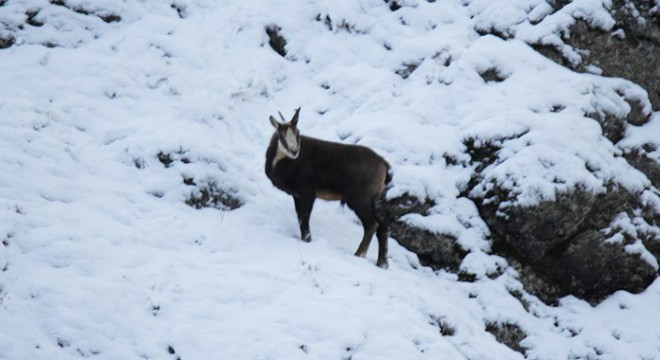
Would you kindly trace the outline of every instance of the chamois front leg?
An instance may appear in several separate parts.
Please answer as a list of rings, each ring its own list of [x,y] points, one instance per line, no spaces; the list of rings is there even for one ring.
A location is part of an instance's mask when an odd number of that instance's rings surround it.
[[[315,195],[305,194],[304,195],[294,196],[294,201],[299,224],[300,228],[301,236],[301,240],[307,242],[311,242],[311,235],[309,223],[312,209],[315,199]]]

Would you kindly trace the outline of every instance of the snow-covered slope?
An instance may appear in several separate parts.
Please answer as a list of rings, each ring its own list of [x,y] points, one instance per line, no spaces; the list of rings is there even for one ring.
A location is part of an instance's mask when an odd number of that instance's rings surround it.
[[[529,359],[657,359],[660,352],[660,280],[638,295],[618,292],[595,308],[570,296],[550,308],[525,292],[504,259],[489,254],[489,234],[473,203],[459,196],[470,180],[471,169],[457,164],[466,163],[465,139],[512,139],[501,154],[503,165],[485,174],[481,192],[495,179],[521,194],[519,200],[532,204],[578,184],[598,193],[611,180],[637,192],[650,186],[646,178],[617,155],[623,151],[601,136],[599,124],[583,115],[604,108],[626,114],[629,97],[649,106],[642,89],[627,81],[571,72],[535,53],[522,39],[552,37],[573,14],[559,13],[535,22],[552,11],[546,1],[503,1],[496,7],[486,1],[404,1],[396,12],[381,0],[297,2],[192,1],[78,1],[0,0],[1,35],[11,34],[15,46],[0,50],[0,267],[0,359],[305,359],[523,359],[485,330],[490,324],[515,324],[528,336],[520,343]],[[429,217],[411,216],[406,221],[455,235],[470,254],[463,264],[480,277],[473,283],[458,282],[456,275],[422,268],[414,255],[391,242],[390,270],[376,268],[372,252],[367,260],[352,257],[362,230],[353,213],[334,204],[318,202],[312,216],[313,243],[300,243],[292,200],[274,188],[263,173],[264,152],[272,131],[266,117],[280,110],[287,115],[300,105],[302,133],[322,138],[372,146],[395,167],[392,196],[408,193],[435,198],[438,204]],[[217,184],[244,204],[237,210],[195,209],[184,202],[209,184]],[[637,141],[659,141],[657,113],[647,125],[631,132],[626,144],[633,147]],[[520,41],[480,35],[474,28],[518,25]],[[575,1],[577,11],[607,24],[601,1]],[[278,28],[287,41],[285,58],[271,49],[265,27]],[[483,80],[488,69],[497,74],[494,81]],[[501,276],[486,276],[504,268]]]

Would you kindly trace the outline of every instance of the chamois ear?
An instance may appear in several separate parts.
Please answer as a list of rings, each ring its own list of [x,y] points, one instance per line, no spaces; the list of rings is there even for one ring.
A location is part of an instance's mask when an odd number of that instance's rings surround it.
[[[291,121],[291,124],[295,127],[297,127],[297,125],[299,117],[299,113],[301,108],[300,107],[296,109],[293,117]]]
[[[275,129],[279,129],[280,125],[280,123],[271,115],[269,118],[270,121],[272,125]]]

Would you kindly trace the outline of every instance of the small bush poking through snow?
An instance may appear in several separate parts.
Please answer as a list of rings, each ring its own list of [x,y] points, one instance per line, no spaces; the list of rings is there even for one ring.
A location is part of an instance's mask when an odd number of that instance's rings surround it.
[[[206,184],[202,185],[190,193],[185,203],[197,209],[208,207],[214,208],[225,211],[234,210],[242,206],[243,204],[239,199],[219,187],[216,182],[211,181]]]
[[[273,50],[283,57],[286,57],[287,53],[285,48],[287,43],[285,38],[281,34],[281,28],[276,25],[270,25],[265,28],[266,33],[269,38],[269,44]]]
[[[517,324],[509,323],[505,323],[501,324],[497,323],[486,323],[486,331],[494,335],[498,342],[503,344],[516,351],[524,354],[525,350],[519,343],[526,338],[526,334],[523,331]]]

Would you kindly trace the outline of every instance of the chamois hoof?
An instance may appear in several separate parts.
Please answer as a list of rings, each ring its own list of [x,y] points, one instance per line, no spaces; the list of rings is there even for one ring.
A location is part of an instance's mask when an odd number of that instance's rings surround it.
[[[378,260],[377,262],[377,266],[383,269],[388,269],[389,267],[389,265],[387,259],[383,260]]]
[[[312,241],[311,233],[306,233],[308,234],[305,234],[301,236],[301,240],[308,243]]]
[[[358,257],[365,258],[366,256],[366,252],[362,252],[358,250],[354,255]]]

